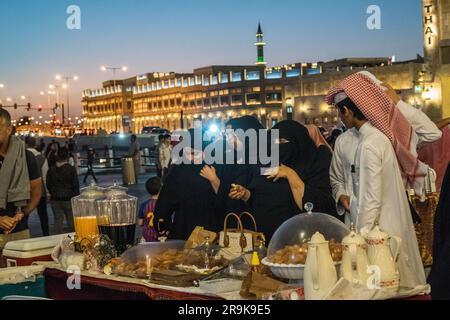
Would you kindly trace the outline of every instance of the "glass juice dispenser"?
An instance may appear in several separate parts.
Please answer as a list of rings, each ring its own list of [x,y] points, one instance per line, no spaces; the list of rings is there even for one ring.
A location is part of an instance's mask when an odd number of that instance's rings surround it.
[[[75,243],[79,244],[88,241],[89,244],[93,238],[99,235],[97,207],[96,202],[100,200],[106,199],[105,189],[92,184],[92,185],[86,188],[82,189],[79,196],[72,198],[71,202],[74,218],[74,223],[76,235]]]
[[[105,190],[105,199],[100,199],[96,201],[97,220],[101,234],[107,235],[113,242],[119,254],[122,253],[135,244],[135,238],[136,220],[138,199],[127,194],[128,189],[115,185]]]

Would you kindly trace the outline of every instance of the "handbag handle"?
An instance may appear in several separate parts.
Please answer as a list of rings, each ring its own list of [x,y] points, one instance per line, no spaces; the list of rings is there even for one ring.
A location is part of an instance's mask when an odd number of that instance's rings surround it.
[[[245,235],[244,235],[242,222],[240,218],[237,214],[233,213],[230,213],[225,217],[224,222],[224,247],[229,247],[230,241],[229,242],[228,229],[228,219],[231,217],[235,217],[238,223],[238,229],[241,233],[241,235],[240,244],[241,248],[245,248],[247,246],[246,241]]]
[[[257,232],[258,232],[257,228],[257,224],[255,219],[253,215],[251,213],[247,212],[243,212],[240,214],[240,218],[244,217],[242,216],[246,216],[250,217],[253,223],[254,227],[254,231]]]
[[[254,228],[254,232],[256,235],[256,239],[254,239],[254,246],[256,247],[260,247],[258,246],[263,245],[266,240],[266,239],[263,233],[258,232],[256,220],[252,214],[248,212],[243,212],[240,214],[240,218],[242,218],[245,214],[245,216],[249,216],[253,222]]]

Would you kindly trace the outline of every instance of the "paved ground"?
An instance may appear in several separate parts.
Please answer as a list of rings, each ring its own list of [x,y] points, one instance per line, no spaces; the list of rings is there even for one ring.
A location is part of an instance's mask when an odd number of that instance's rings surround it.
[[[147,179],[155,175],[155,174],[150,171],[149,172],[140,176],[139,180],[139,184],[132,186],[128,186],[129,190],[129,194],[138,197],[140,203],[147,199],[147,193],[144,185]],[[120,173],[116,172],[112,172],[107,174],[102,174],[100,171],[97,177],[99,181],[98,185],[106,187],[113,185],[115,180],[119,181],[121,184],[122,178]],[[42,232],[40,224],[39,217],[35,211],[30,216],[28,221],[30,230],[32,237],[42,237]],[[50,206],[48,206],[48,212],[50,228],[50,234],[53,235],[54,233],[53,224],[54,222],[53,213]],[[136,233],[136,237],[140,238],[142,234],[141,228],[137,227]],[[85,187],[82,182],[84,175],[80,175],[80,187]],[[68,232],[70,230],[64,230]]]

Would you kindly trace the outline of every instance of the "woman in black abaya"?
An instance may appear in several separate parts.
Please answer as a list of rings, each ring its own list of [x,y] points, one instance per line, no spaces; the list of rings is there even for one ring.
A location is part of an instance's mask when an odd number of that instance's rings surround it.
[[[229,198],[228,196],[234,184],[248,187],[252,178],[252,173],[257,171],[259,167],[258,152],[258,145],[259,141],[258,136],[260,130],[265,130],[261,123],[255,117],[248,116],[232,119],[226,123],[226,137],[223,142],[225,147],[223,158],[223,164],[217,164],[213,166],[205,166],[200,174],[210,182],[217,194],[216,201],[216,211],[222,213],[223,218],[230,212],[239,213],[251,210],[242,201]],[[251,149],[251,143],[248,138],[244,139],[240,138],[236,131],[241,129],[243,133],[253,130],[257,138],[253,143],[255,148]],[[234,159],[230,164],[226,159]]]
[[[331,152],[322,148],[318,149],[310,137],[307,129],[298,122],[288,120],[279,123],[271,130],[279,130],[279,157],[280,167],[274,172],[267,176],[260,175],[254,175],[249,188],[243,188],[238,192],[230,192],[230,198],[241,199],[250,203],[261,231],[270,239],[279,226],[288,219],[303,211],[304,204],[311,202],[314,206],[314,211],[337,215],[330,185],[329,172],[332,157]]]
[[[169,231],[169,237],[173,239],[187,240],[196,226],[201,226],[208,230],[217,232],[222,229],[221,224],[223,223],[216,213],[215,208],[215,194],[211,185],[208,181],[200,176],[200,172],[204,166],[203,159],[204,155],[205,143],[200,148],[194,145],[194,138],[196,130],[189,130],[191,140],[190,147],[185,147],[183,151],[190,163],[185,163],[178,165],[173,165],[167,176],[156,205],[155,216],[160,226],[159,231]]]

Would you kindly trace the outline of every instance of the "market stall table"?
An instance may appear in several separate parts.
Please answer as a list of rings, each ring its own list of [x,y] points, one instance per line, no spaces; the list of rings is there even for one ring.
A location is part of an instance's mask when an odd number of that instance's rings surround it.
[[[221,300],[242,300],[238,292],[233,292],[217,295],[207,292],[195,287],[185,288],[181,288],[158,285],[139,279],[115,276],[109,276],[102,274],[90,274],[83,271],[81,275],[81,290],[76,289],[72,290],[68,289],[67,284],[68,278],[73,275],[69,274],[56,265],[51,267],[47,267],[44,273],[47,298],[58,300],[192,300],[204,301]],[[399,300],[431,300],[431,295],[418,295],[413,297],[398,299]]]
[[[107,276],[103,274],[90,274],[83,271],[81,275],[81,290],[74,289],[70,290],[67,285],[67,280],[73,275],[55,267],[51,267],[46,269],[44,273],[45,279],[47,297],[56,300],[155,300],[224,300],[227,298],[217,296],[194,287],[190,288],[182,288],[170,287],[153,284],[143,280],[116,276]],[[228,297],[232,299],[237,297]]]

